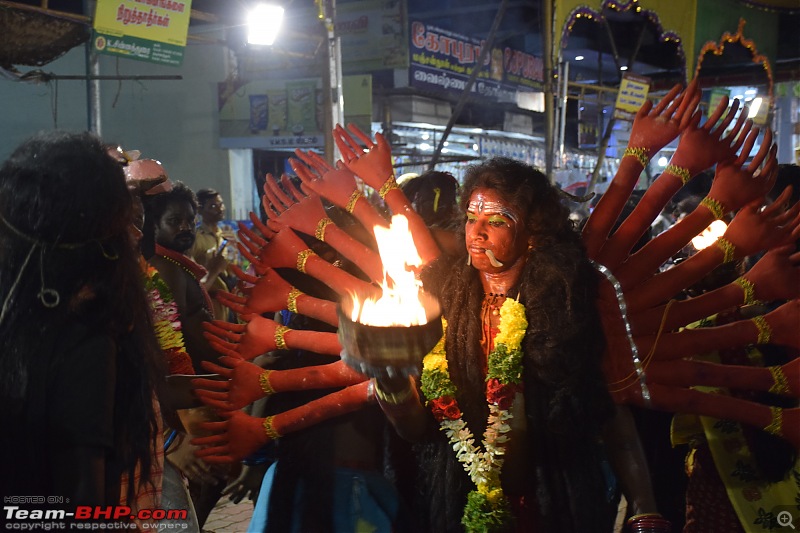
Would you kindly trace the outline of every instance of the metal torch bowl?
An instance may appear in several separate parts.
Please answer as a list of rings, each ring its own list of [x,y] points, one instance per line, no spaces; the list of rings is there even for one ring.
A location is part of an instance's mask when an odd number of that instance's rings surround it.
[[[420,299],[426,311],[427,322],[421,325],[401,326],[372,326],[353,321],[350,317],[352,311],[353,301],[345,296],[337,309],[339,321],[338,338],[343,348],[341,358],[350,367],[370,377],[387,377],[419,375],[422,360],[438,342],[442,335],[441,309],[437,299],[426,293],[421,293]]]

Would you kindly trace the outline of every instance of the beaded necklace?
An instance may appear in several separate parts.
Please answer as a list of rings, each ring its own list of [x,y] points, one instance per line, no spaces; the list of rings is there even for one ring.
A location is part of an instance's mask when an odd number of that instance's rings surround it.
[[[155,254],[173,264],[174,264],[186,272],[198,286],[204,298],[204,302],[203,307],[209,315],[213,317],[213,308],[210,296],[200,280],[204,276],[206,272],[205,268],[185,256],[156,244]]]

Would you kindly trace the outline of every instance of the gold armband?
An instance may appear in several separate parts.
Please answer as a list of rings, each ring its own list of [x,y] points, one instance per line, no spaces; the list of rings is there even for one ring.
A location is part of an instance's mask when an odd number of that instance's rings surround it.
[[[782,409],[778,407],[771,406],[769,407],[771,414],[771,421],[768,425],[764,427],[764,431],[769,433],[780,437],[784,436],[782,428]]]
[[[769,343],[772,334],[771,328],[763,316],[759,315],[751,319],[758,329],[758,333],[757,344],[765,344]]]
[[[679,167],[675,165],[669,164],[664,170],[664,172],[667,172],[680,178],[684,186],[691,180],[692,176],[690,172],[687,168]]]
[[[304,294],[303,292],[295,288],[292,288],[289,293],[287,297],[287,308],[290,312],[294,313],[298,313],[297,306],[297,301],[296,303],[298,297]]]
[[[399,188],[396,182],[394,174],[391,174],[384,183],[381,187],[379,191],[379,195],[381,199],[384,199],[386,195],[390,191],[395,189],[399,189]]]
[[[263,424],[263,428],[265,433],[270,440],[275,440],[279,439],[282,435],[275,430],[273,426],[273,422],[274,416],[269,416],[265,418]]]
[[[351,195],[346,206],[346,211],[351,214],[353,213],[356,204],[359,199],[363,198],[363,195],[356,189]]]
[[[723,251],[724,255],[723,262],[728,263],[734,260],[735,256],[735,246],[729,241],[723,237],[719,237],[716,242],[717,246]]]
[[[266,370],[259,375],[259,380],[260,386],[263,392],[268,396],[276,392],[271,385],[269,381],[269,376],[274,370]]]
[[[627,156],[631,156],[638,160],[644,169],[647,165],[649,160],[648,155],[647,149],[638,147],[629,147],[625,149],[623,154],[623,158]]]
[[[315,231],[315,238],[320,241],[324,242],[324,237],[325,231],[327,226],[334,222],[329,218],[325,217],[319,221]]]
[[[724,218],[725,214],[725,210],[721,203],[714,199],[707,196],[701,201],[700,205],[705,206],[713,215],[716,219],[720,219]]]
[[[787,377],[780,366],[772,366],[767,368],[770,372],[773,378],[774,384],[769,390],[770,393],[781,395],[787,395],[791,393],[789,386]]]
[[[316,254],[310,249],[306,249],[298,253],[296,266],[297,270],[303,273],[306,273],[306,264],[309,257]]]
[[[284,336],[290,329],[290,328],[280,325],[282,326],[277,326],[274,336],[275,343],[278,349],[284,350],[289,349],[285,341]]]
[[[750,305],[760,303],[754,296],[755,292],[753,283],[747,279],[743,277],[739,277],[733,283],[737,285],[742,289],[744,294],[744,298],[743,305]]]
[[[413,394],[413,390],[410,384],[406,389],[395,393],[388,393],[382,390],[376,380],[374,383],[374,389],[376,397],[382,402],[392,405],[398,405],[403,403],[409,399]]]

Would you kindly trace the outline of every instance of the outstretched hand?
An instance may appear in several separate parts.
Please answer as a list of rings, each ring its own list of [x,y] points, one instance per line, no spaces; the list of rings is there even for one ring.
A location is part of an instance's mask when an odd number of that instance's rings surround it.
[[[281,177],[282,189],[271,174],[267,174],[264,189],[265,195],[262,200],[270,221],[275,220],[307,235],[314,235],[318,222],[327,216],[319,195],[313,192],[306,194],[292,184],[284,173]]]
[[[652,156],[677,137],[680,132],[688,126],[700,98],[697,81],[693,80],[683,92],[679,84],[674,87],[669,92],[657,105],[653,106],[652,101],[648,100],[642,106],[636,114],[632,127],[628,147],[643,148]]]
[[[297,149],[295,153],[299,159],[290,158],[289,162],[293,169],[306,187],[327,199],[339,207],[346,208],[352,194],[357,190],[355,177],[351,171],[341,166],[337,168],[332,167],[319,155],[310,151],[304,151]]]
[[[689,174],[693,176],[711,167],[715,164],[728,161],[736,157],[736,153],[745,141],[752,127],[752,121],[747,119],[747,107],[743,109],[737,121],[727,135],[723,135],[735,116],[740,106],[740,102],[737,98],[728,109],[728,98],[724,97],[720,102],[715,110],[702,126],[698,126],[703,114],[702,110],[696,109],[688,124],[681,134],[677,149],[670,162],[679,167],[689,169]]]
[[[761,146],[749,164],[745,164],[758,135],[758,129],[749,132],[740,154],[737,158],[722,162],[718,166],[708,196],[723,205],[726,211],[736,210],[753,201],[761,199],[774,185],[777,175],[777,145],[772,144],[772,132],[768,129],[765,134]]]
[[[782,203],[776,202],[761,210],[760,200],[755,200],[740,210],[726,230],[724,237],[735,246],[735,257],[739,258],[751,255],[760,251],[782,246],[800,237],[800,202],[783,212]]]
[[[240,409],[266,396],[260,385],[259,377],[266,371],[262,368],[243,359],[229,356],[222,356],[217,360],[222,364],[217,364],[206,361],[201,363],[205,370],[229,378],[225,381],[198,378],[192,380],[196,395],[207,405],[219,411],[230,411]]]
[[[248,322],[244,324],[236,324],[218,320],[203,323],[204,336],[215,350],[222,354],[235,358],[242,358],[251,360],[258,356],[277,349],[276,336],[278,325],[275,321],[256,315],[245,315],[240,317]]]
[[[786,300],[800,297],[800,252],[795,252],[794,244],[789,244],[768,251],[743,277],[754,285],[755,299],[763,301]]]
[[[348,124],[349,132],[337,124],[333,132],[335,141],[342,155],[342,161],[347,168],[359,177],[368,185],[378,191],[389,177],[393,175],[393,170],[391,158],[391,148],[382,134],[376,133],[374,142],[354,124]],[[354,140],[352,135],[356,137],[366,146],[365,150]]]
[[[202,448],[194,453],[208,463],[228,463],[240,461],[249,456],[269,441],[263,427],[264,419],[250,416],[241,411],[222,412],[221,414],[225,420],[218,422],[206,422],[202,424],[203,429],[213,434],[209,436],[192,439],[191,443]]]
[[[215,298],[239,315],[260,314],[279,311],[287,307],[287,298],[294,287],[287,282],[274,270],[270,268],[265,268],[259,277],[251,276],[241,271],[239,279],[249,285],[243,289],[245,296],[241,296],[224,291],[219,291]]]

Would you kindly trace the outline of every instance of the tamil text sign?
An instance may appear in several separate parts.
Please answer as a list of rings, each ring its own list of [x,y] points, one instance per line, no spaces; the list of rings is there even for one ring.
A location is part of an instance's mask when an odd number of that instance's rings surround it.
[[[484,42],[476,39],[417,21],[412,21],[410,33],[410,85],[428,92],[458,94],[464,91],[468,80],[479,59]],[[542,58],[508,48],[493,48],[479,68],[479,74],[471,90],[472,96],[501,102],[516,103],[518,91],[530,92],[540,87],[543,76],[543,63]]]
[[[175,66],[181,65],[188,31],[191,9],[191,0],[98,0],[94,19],[94,48],[96,52],[156,63]]]

